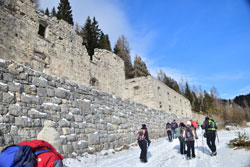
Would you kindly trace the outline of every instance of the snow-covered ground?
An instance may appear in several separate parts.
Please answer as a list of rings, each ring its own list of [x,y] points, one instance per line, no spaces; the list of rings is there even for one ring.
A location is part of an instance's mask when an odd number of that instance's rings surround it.
[[[219,141],[216,139],[217,152],[217,156],[211,157],[210,155],[210,151],[207,146],[205,138],[202,138],[202,131],[198,129],[198,136],[199,138],[195,144],[196,159],[186,160],[186,156],[179,154],[179,140],[175,139],[173,142],[169,142],[164,138],[159,139],[152,142],[148,150],[148,163],[141,163],[139,159],[140,151],[139,146],[130,147],[130,149],[118,152],[112,153],[112,150],[107,151],[103,151],[95,155],[91,155],[87,154],[83,157],[78,157],[75,159],[65,159],[64,164],[70,167],[143,167],[166,167],[170,166],[177,167],[238,167],[250,167],[250,152],[243,149],[239,150],[235,150],[227,147],[227,145],[231,139],[237,138],[237,134],[238,130],[247,132],[250,136],[250,128],[247,128],[230,131],[218,131]],[[103,155],[106,153],[109,155]]]

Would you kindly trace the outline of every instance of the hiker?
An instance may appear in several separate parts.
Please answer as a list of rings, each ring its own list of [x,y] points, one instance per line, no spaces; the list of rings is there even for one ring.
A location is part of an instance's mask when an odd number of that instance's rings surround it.
[[[166,128],[169,141],[170,143],[172,140],[172,127],[170,123],[169,122],[166,124]]]
[[[205,130],[204,137],[207,138],[207,144],[210,149],[212,153],[211,152],[211,156],[213,156],[217,155],[215,142],[216,136],[216,132],[217,128],[216,124],[214,120],[209,118],[210,117],[205,117],[205,119],[202,125],[201,124],[202,129],[204,129]]]
[[[183,136],[182,135],[185,128],[186,127],[184,123],[182,122],[180,122],[179,127],[175,130],[179,131],[179,134],[181,135],[178,136],[180,144],[180,153],[182,154],[186,154],[185,145],[185,141]]]
[[[150,145],[151,142],[150,141],[148,137],[148,133],[147,129],[146,124],[142,124],[142,128],[138,131],[137,138],[139,146],[141,150],[140,157],[141,162],[142,162],[146,163],[147,161],[147,149]]]
[[[171,125],[172,127],[172,133],[173,139],[177,138],[175,136],[175,130],[178,126],[178,125],[174,119]]]
[[[183,139],[184,137],[187,144],[187,159],[191,159],[191,153],[190,153],[192,150],[192,158],[195,158],[195,151],[194,144],[195,140],[194,142],[194,136],[196,140],[197,138],[198,140],[198,137],[195,130],[194,129],[191,125],[191,123],[189,120],[187,123],[187,127],[184,129],[183,134]]]
[[[196,124],[197,124],[197,128],[198,130],[200,125],[197,119]]]
[[[193,128],[194,126],[195,131],[197,127],[198,127],[195,121],[191,120],[190,121]]]

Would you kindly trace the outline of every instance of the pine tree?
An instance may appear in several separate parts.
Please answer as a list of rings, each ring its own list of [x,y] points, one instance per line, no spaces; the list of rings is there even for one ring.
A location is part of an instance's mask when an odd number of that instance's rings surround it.
[[[127,40],[123,34],[121,37],[119,37],[114,48],[114,53],[120,57],[124,62],[125,70],[125,78],[127,79],[134,78],[134,70],[131,62],[130,51],[129,44]]]
[[[52,9],[52,11],[51,15],[53,16],[57,16],[57,14],[54,6]]]
[[[83,45],[85,45],[89,55],[92,61],[92,57],[94,54],[94,49],[97,48],[98,48],[99,40],[100,40],[101,30],[100,31],[98,23],[95,18],[94,16],[93,21],[93,23],[91,20],[89,16],[88,17],[84,26],[79,34],[82,36],[83,40]]]
[[[207,113],[209,113],[213,108],[213,100],[211,96],[205,91],[204,92],[203,107],[203,111]]]
[[[144,61],[142,61],[141,57],[137,55],[136,54],[134,61],[134,77],[137,77],[146,76],[150,75],[148,70]]]
[[[50,9],[46,8],[45,13],[45,15],[50,16],[49,10]]]
[[[103,49],[105,49],[111,51],[111,45],[109,40],[109,36],[108,35],[104,35],[104,34],[105,33],[101,32],[100,38],[98,46],[98,48]]]
[[[60,0],[59,6],[58,7],[57,18],[60,19],[65,20],[67,22],[72,25],[74,24],[73,19],[72,12],[70,4],[68,0]]]
[[[185,89],[185,97],[189,100],[192,105],[193,102],[193,96],[190,90],[190,88],[188,84],[188,82],[186,82]]]
[[[179,93],[181,93],[179,87],[178,83],[176,81],[170,77],[166,76],[165,71],[164,73],[161,69],[160,72],[159,72],[157,77],[159,81],[160,80],[161,81],[166,85],[172,89]]]

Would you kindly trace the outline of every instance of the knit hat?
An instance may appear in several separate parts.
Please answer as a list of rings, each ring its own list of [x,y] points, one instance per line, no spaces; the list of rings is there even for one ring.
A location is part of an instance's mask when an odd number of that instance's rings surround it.
[[[189,121],[187,121],[187,125],[191,125],[191,122]]]
[[[142,124],[142,128],[144,129],[148,128],[146,126],[146,124]]]

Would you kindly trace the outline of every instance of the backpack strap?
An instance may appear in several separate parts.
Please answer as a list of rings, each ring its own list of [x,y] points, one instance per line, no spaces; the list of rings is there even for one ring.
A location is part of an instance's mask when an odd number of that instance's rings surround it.
[[[44,149],[40,150],[39,150],[35,152],[34,151],[35,156],[36,156],[45,152],[53,152],[55,151]]]

